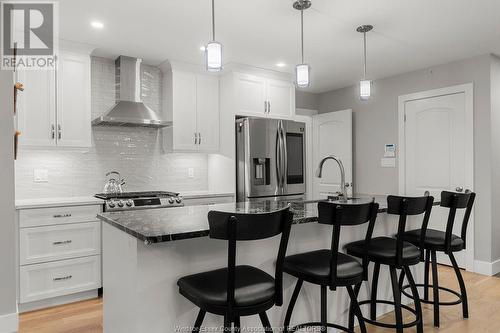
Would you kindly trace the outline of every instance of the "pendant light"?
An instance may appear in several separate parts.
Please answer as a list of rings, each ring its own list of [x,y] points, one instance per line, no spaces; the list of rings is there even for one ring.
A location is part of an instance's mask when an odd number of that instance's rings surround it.
[[[223,49],[222,44],[216,41],[215,36],[215,11],[214,6],[215,8],[214,0],[212,0],[212,40],[205,47],[205,57],[206,71],[217,72],[222,70],[222,57]]]
[[[374,26],[370,25],[363,25],[356,28],[357,32],[359,32],[363,34],[364,58],[364,73],[363,78],[360,82],[359,86],[360,98],[362,100],[367,100],[370,98],[371,94],[371,80],[367,80],[366,76],[367,70],[367,56],[366,37],[366,33],[372,30]]]
[[[310,66],[304,62],[304,34],[303,11],[311,7],[311,0],[298,0],[293,3],[293,8],[300,10],[301,18],[301,64],[296,65],[295,70],[295,82],[297,87],[302,88],[307,88],[310,84]]]

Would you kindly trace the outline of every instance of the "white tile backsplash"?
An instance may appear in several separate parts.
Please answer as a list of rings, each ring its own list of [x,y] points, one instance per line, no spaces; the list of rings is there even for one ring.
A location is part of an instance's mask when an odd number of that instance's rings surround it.
[[[37,149],[21,149],[16,165],[16,198],[23,199],[70,196],[82,196],[89,195],[102,191],[106,172],[113,170],[119,171],[127,182],[124,189],[130,191],[147,190],[196,191],[208,189],[207,172],[207,154],[191,154],[163,153],[162,148],[162,135],[161,130],[143,128],[93,127],[93,147],[87,150]],[[92,56],[92,118],[102,114],[115,103],[115,83],[114,60]],[[161,107],[161,71],[156,67],[143,65],[141,70],[142,82],[142,99],[149,107],[158,112]],[[33,169],[48,169],[48,182],[38,183],[33,182]],[[190,178],[188,174],[189,167],[194,169],[194,177]]]

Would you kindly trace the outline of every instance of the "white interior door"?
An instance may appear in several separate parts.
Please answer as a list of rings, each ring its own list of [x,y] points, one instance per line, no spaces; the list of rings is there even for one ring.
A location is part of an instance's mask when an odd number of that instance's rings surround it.
[[[415,196],[422,195],[426,190],[439,201],[441,191],[461,191],[472,188],[472,115],[468,108],[466,92],[460,92],[404,101],[404,139],[405,191],[406,195]],[[428,228],[445,231],[449,209],[434,206]],[[460,236],[463,211],[457,213],[453,233]],[[466,267],[466,253],[463,251],[455,254],[459,267]],[[441,253],[437,256],[440,263],[450,264],[448,257]],[[469,224],[468,232],[472,233],[472,228]],[[469,247],[473,244],[469,243]]]
[[[340,158],[344,166],[346,177],[346,183],[349,184],[348,191],[348,195],[352,196],[353,191],[352,186],[353,173],[352,162],[352,110],[347,110],[313,115],[313,174],[323,158],[329,155],[334,155]],[[313,177],[313,194],[315,198],[323,198],[340,190],[340,182],[341,178],[339,168],[335,161],[331,160],[324,163],[322,178]]]

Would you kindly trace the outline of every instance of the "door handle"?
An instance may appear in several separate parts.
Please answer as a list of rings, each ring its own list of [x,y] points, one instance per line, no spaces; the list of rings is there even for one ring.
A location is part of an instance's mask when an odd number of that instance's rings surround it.
[[[267,101],[264,101],[264,105],[265,111],[264,109],[265,113],[267,113],[268,108],[267,107]]]
[[[266,102],[268,103],[268,113],[270,113],[271,107],[270,101]]]
[[[197,138],[198,140],[197,136],[198,136],[197,132],[194,132],[194,143],[196,146],[197,142]]]
[[[61,139],[62,137],[62,128],[60,124],[58,124],[58,139]]]
[[[275,162],[275,166],[277,185],[277,189],[276,194],[280,194],[279,191],[281,187],[281,168],[282,170],[281,161],[282,163],[281,154],[281,142],[280,133],[279,122],[278,124],[278,128],[276,134],[276,143]]]
[[[458,186],[457,188],[456,186],[456,190],[455,188],[456,192],[463,192],[463,187]]]
[[[202,141],[202,139],[201,132],[198,132],[198,136],[199,140],[198,138],[198,144],[201,145]]]
[[[282,173],[282,186],[283,188],[286,182],[286,177],[288,166],[288,155],[286,143],[286,135],[282,124],[281,127],[281,132],[282,152],[282,156],[283,160],[282,164],[283,168]]]
[[[55,126],[53,123],[51,126],[51,137],[53,141],[55,138]]]

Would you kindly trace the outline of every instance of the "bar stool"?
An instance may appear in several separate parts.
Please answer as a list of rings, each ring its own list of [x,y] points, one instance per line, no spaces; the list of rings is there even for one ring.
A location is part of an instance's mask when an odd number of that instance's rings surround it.
[[[419,333],[423,333],[423,323],[421,306],[418,296],[418,292],[409,267],[418,264],[424,253],[416,246],[403,240],[407,220],[407,216],[424,214],[421,232],[425,234],[433,203],[433,196],[413,197],[387,196],[387,214],[398,215],[399,219],[396,238],[388,237],[378,237],[372,238],[374,227],[374,222],[369,224],[366,239],[350,243],[345,246],[348,254],[361,258],[367,257],[367,260],[375,264],[371,286],[371,300],[359,301],[359,305],[370,304],[370,318],[363,318],[366,322],[380,327],[396,329],[400,333],[406,328],[416,326]],[[393,294],[393,301],[377,299],[377,290],[381,264],[389,267],[390,276]],[[411,290],[415,300],[415,309],[405,305],[401,304],[401,290],[399,286],[396,269],[401,269],[406,273]],[[394,306],[396,324],[383,323],[376,320],[376,304],[388,304]],[[404,323],[402,317],[402,309],[409,311],[415,316],[415,320],[409,323]],[[354,324],[354,308],[349,315],[349,325],[351,329]],[[355,294],[358,295],[362,283],[358,283],[355,288]]]
[[[273,332],[266,311],[275,305],[282,306],[282,287],[283,261],[285,256],[293,215],[288,208],[269,213],[249,214],[237,214],[214,211],[209,212],[208,217],[210,229],[209,238],[228,241],[228,263],[227,267],[183,277],[177,281],[180,294],[200,308],[192,332],[199,332],[206,312],[224,316],[224,332],[232,331],[232,322],[237,332],[241,332],[240,323],[240,317],[259,314],[262,323],[266,332]],[[264,239],[275,236],[281,234],[281,238],[277,258],[274,278],[258,268],[246,265],[236,265],[236,241],[248,241]]]
[[[367,262],[359,263],[354,257],[338,252],[341,226],[356,225],[375,221],[379,205],[373,202],[360,204],[346,204],[323,202],[318,202],[319,223],[333,225],[331,248],[293,255],[286,257],[284,263],[284,271],[289,274],[298,278],[295,288],[286,313],[284,325],[284,332],[293,332],[304,327],[321,327],[321,332],[326,332],[327,326],[348,332],[353,332],[345,327],[327,322],[327,287],[334,291],[338,287],[346,287],[351,300],[351,307],[358,317],[360,327],[362,332],[366,332],[366,328],[352,287],[362,281],[365,276],[364,272]],[[321,321],[300,324],[290,329],[289,326],[293,309],[304,281],[319,285],[321,290]]]
[[[458,252],[466,249],[466,233],[468,223],[475,199],[475,193],[468,191],[461,193],[442,191],[440,207],[450,208],[445,232],[433,229],[427,229],[426,233],[422,234],[420,229],[408,231],[404,235],[405,240],[417,246],[420,246],[426,252],[424,269],[424,284],[417,284],[417,287],[424,287],[424,298],[419,301],[428,304],[433,304],[434,310],[434,326],[439,328],[440,322],[440,318],[439,309],[440,305],[446,306],[455,305],[462,303],[463,317],[468,319],[468,307],[467,294],[465,284],[453,252]],[[445,287],[439,286],[438,279],[436,252],[443,252],[449,256],[460,286],[460,293]],[[457,236],[452,233],[457,209],[465,209],[464,216],[461,227],[461,237]],[[439,289],[459,297],[457,301],[440,302],[439,297]],[[429,266],[431,262],[432,268],[432,285],[429,285]],[[429,302],[429,290],[432,286],[433,292],[433,300]],[[401,272],[400,281],[400,285],[402,286],[405,272]],[[413,298],[404,291],[408,286],[401,287],[404,295]]]

